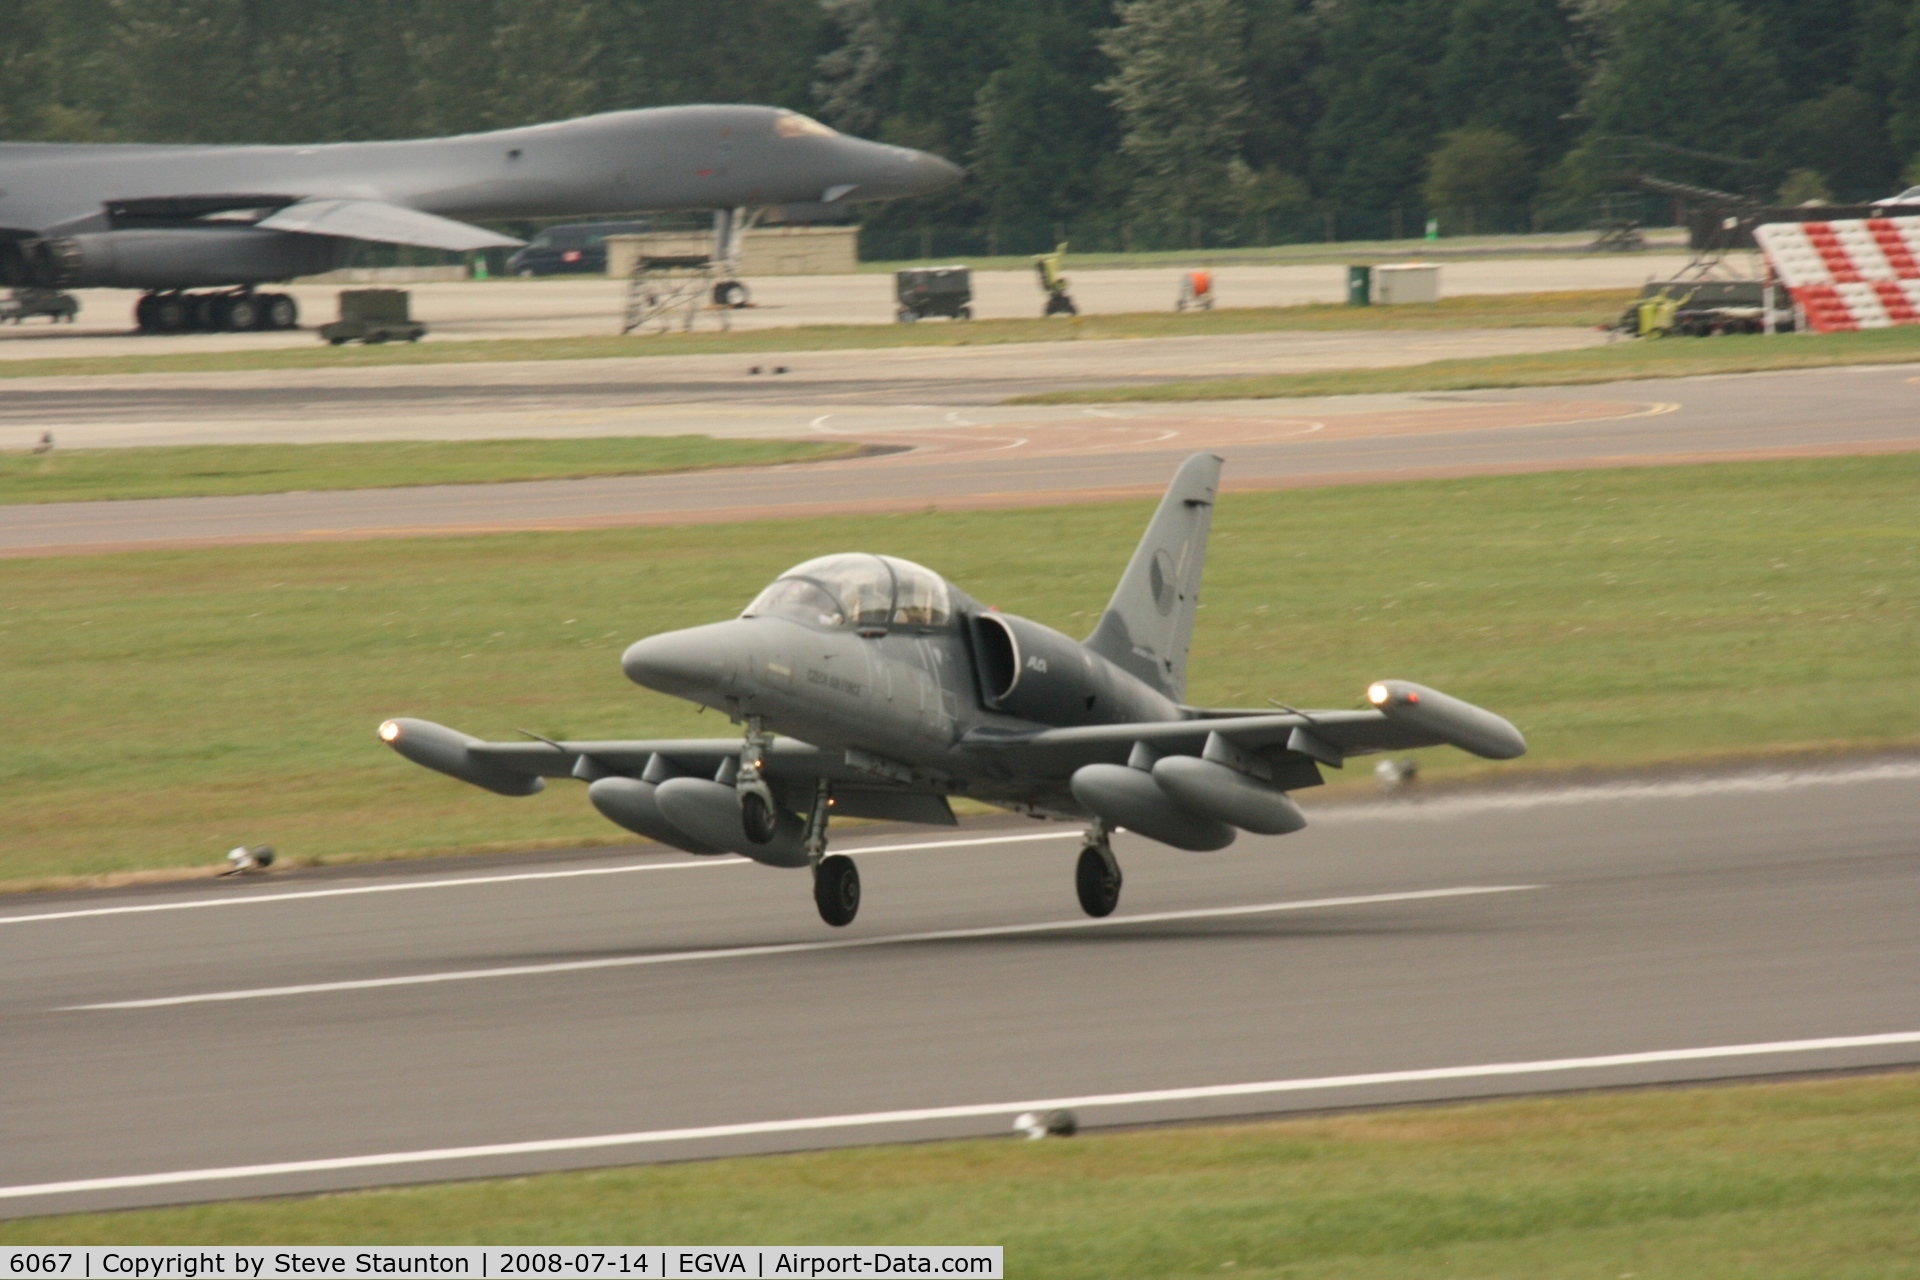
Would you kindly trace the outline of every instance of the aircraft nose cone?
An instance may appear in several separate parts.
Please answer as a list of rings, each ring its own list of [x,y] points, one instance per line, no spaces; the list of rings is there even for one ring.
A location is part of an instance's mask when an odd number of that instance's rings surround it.
[[[625,675],[637,684],[666,693],[695,698],[730,684],[734,675],[733,648],[720,637],[712,634],[713,628],[705,627],[659,634],[633,643],[624,653],[620,664]]]
[[[960,166],[940,157],[925,153],[915,153],[913,168],[915,194],[925,194],[942,189],[955,183],[965,176],[965,170]]]

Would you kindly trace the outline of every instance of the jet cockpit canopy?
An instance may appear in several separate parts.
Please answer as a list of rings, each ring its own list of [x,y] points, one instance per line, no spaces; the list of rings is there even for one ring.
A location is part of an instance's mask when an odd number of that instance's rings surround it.
[[[894,557],[849,553],[824,556],[802,563],[784,573],[747,607],[742,617],[779,616],[823,628],[905,626],[934,627],[950,625],[953,616],[952,593],[944,579],[925,567]]]

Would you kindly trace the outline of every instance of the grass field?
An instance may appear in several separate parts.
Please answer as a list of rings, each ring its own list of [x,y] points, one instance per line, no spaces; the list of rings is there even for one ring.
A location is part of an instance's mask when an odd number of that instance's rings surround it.
[[[1358,308],[1327,304],[1266,308],[1235,308],[1179,314],[1170,311],[1083,316],[1075,320],[1037,318],[888,325],[828,325],[686,334],[424,342],[409,344],[299,347],[169,354],[0,360],[0,379],[23,377],[554,360],[944,346],[1326,330],[1409,330],[1596,325],[1617,319],[1635,291],[1599,290],[1526,294],[1462,296],[1423,306]]]
[[[505,800],[416,769],[378,745],[372,730],[388,714],[420,715],[487,736],[733,735],[725,720],[628,685],[616,658],[635,637],[729,616],[783,568],[817,553],[855,548],[896,553],[937,567],[986,602],[1084,635],[1101,609],[1152,507],[1137,502],[1023,511],[932,513],[760,524],[251,547],[0,561],[0,699],[9,729],[0,756],[0,882],[209,863],[234,844],[270,842],[294,860],[618,838],[569,783],[528,799]],[[1501,710],[1528,734],[1534,751],[1520,766],[1489,765],[1447,750],[1429,753],[1428,771],[1609,766],[1770,751],[1842,749],[1920,741],[1920,455],[1502,477],[1225,496],[1218,511],[1188,693],[1199,704],[1353,706],[1374,677],[1415,678]]]
[[[1226,1275],[1296,1280],[1617,1280],[1889,1280],[1920,1276],[1920,1075],[1902,1075],[1494,1102],[1218,1127],[1166,1129],[1045,1141],[972,1141],[652,1167],[0,1224],[0,1244],[634,1244],[1003,1244],[1008,1276],[1076,1280],[1185,1280]]]
[[[286,492],[626,475],[820,460],[857,453],[859,444],[768,440],[726,440],[690,435],[665,437],[279,445],[223,445],[64,450],[38,456],[22,451],[0,452],[0,504]]]
[[[1920,360],[1920,326],[1833,334],[1753,335],[1627,341],[1561,352],[1460,358],[1398,367],[1173,382],[1120,389],[1071,390],[1019,397],[1009,403],[1039,404],[1153,402],[1300,397],[1600,383],[1627,380],[1867,364],[1890,364]]]

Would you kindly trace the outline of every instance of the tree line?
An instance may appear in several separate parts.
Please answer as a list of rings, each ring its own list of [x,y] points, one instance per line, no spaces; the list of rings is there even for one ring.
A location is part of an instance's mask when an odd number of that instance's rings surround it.
[[[983,227],[1122,223],[1145,242],[1276,218],[1312,226],[1365,211],[1411,230],[1430,212],[1497,208],[1536,225],[1582,225],[1626,170],[1777,199],[1877,199],[1920,174],[1920,0],[1101,0],[373,0],[0,0],[0,139],[282,142],[417,136],[501,127],[599,111],[691,101],[759,101],[809,112],[844,130],[937,152],[968,166],[973,180],[949,194],[884,211],[880,222]]]

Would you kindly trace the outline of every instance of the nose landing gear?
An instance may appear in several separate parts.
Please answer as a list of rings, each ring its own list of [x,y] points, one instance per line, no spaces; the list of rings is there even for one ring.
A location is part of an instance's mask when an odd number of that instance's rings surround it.
[[[1123,880],[1121,870],[1110,846],[1109,832],[1103,822],[1096,821],[1089,829],[1076,867],[1075,882],[1079,901],[1086,914],[1095,918],[1103,918],[1112,914],[1118,903]]]

